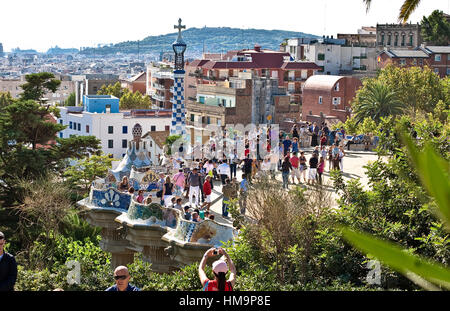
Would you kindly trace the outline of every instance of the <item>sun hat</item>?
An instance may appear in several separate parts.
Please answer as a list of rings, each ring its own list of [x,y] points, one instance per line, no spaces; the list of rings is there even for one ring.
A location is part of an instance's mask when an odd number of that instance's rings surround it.
[[[212,265],[212,270],[217,274],[221,272],[226,273],[228,271],[228,267],[225,261],[221,260],[216,260]]]

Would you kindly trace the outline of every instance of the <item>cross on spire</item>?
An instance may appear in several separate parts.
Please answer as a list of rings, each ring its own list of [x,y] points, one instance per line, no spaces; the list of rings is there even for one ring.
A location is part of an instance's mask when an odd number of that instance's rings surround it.
[[[178,25],[174,25],[174,29],[178,29],[179,33],[179,36],[181,36],[181,29],[185,29],[186,27],[185,25],[181,25],[181,20],[182,22],[181,18],[179,18],[178,23]]]

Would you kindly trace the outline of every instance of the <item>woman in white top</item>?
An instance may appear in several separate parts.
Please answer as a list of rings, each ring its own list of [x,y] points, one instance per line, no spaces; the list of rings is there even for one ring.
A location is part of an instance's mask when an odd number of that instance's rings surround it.
[[[340,170],[343,171],[343,158],[345,155],[345,153],[343,147],[339,147],[339,156]]]

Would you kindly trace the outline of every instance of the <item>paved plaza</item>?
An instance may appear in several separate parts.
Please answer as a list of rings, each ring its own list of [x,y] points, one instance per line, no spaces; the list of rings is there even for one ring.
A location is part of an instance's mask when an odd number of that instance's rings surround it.
[[[378,159],[378,157],[375,152],[363,151],[347,151],[343,160],[343,172],[344,180],[355,179],[359,179],[361,183],[364,187],[367,187],[368,179],[366,175],[364,166],[370,161],[374,161]],[[326,191],[330,191],[333,202],[333,206],[337,206],[336,200],[338,196],[332,187],[332,182],[330,178],[330,172],[327,160],[323,176],[323,183],[325,186]],[[222,208],[222,200],[220,199],[212,205],[210,210],[215,216],[216,221],[220,223],[231,224],[232,222],[231,218],[226,219],[221,216]],[[220,181],[214,180],[214,190],[221,193],[222,191],[222,186]],[[302,148],[308,161],[312,154],[313,148]],[[242,171],[239,167],[237,170],[237,180],[242,181]],[[277,170],[276,179],[282,184],[282,179],[281,172]],[[213,191],[212,196],[213,201],[219,197],[219,195]],[[291,175],[289,178],[290,187],[293,187]],[[301,184],[304,185],[303,179]],[[296,185],[297,183],[297,179],[295,179]]]

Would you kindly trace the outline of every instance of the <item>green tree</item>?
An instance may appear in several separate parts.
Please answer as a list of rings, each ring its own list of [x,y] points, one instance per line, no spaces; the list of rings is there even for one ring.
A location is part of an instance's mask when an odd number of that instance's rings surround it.
[[[146,109],[150,108],[151,104],[151,101],[148,95],[143,96],[140,92],[137,91],[133,93],[126,89],[126,90],[120,100],[119,106],[120,104],[120,109]]]
[[[391,89],[385,84],[379,81],[367,80],[364,84],[363,88],[358,91],[353,109],[357,121],[361,122],[366,118],[371,118],[376,121],[379,121],[381,117],[385,117],[391,115],[397,115],[401,113],[403,109],[401,102],[399,101],[397,93]]]
[[[112,95],[120,99],[128,89],[123,89],[121,86],[120,82],[118,82],[113,85],[111,84],[107,85],[103,85],[97,93],[99,95]]]
[[[420,4],[421,0],[404,0],[404,2],[400,9],[398,20],[403,23],[406,23],[408,19],[418,6]],[[366,5],[366,10],[369,11],[372,1],[373,0],[363,0],[363,1]]]
[[[25,78],[27,82],[21,86],[24,91],[21,95],[21,100],[34,100],[43,103],[42,99],[45,94],[49,92],[55,92],[61,84],[61,80],[54,79],[54,75],[52,73],[45,72],[41,73],[37,73],[26,75]]]
[[[434,10],[428,18],[424,16],[421,22],[421,32],[424,41],[431,45],[440,45],[445,46],[449,44],[450,40],[450,24],[442,11]]]
[[[115,160],[106,155],[92,155],[92,156],[84,158],[80,160],[74,165],[70,167],[64,172],[64,176],[66,177],[68,182],[71,186],[71,188],[76,189],[81,188],[83,191],[88,192],[91,184],[95,179],[101,177],[105,176],[108,171],[111,167],[111,163]]]
[[[76,96],[74,92],[73,92],[71,93],[70,93],[66,101],[65,102],[65,106],[75,106],[76,102]]]
[[[12,103],[13,103],[14,100],[9,92],[0,92],[0,109],[1,109]]]

